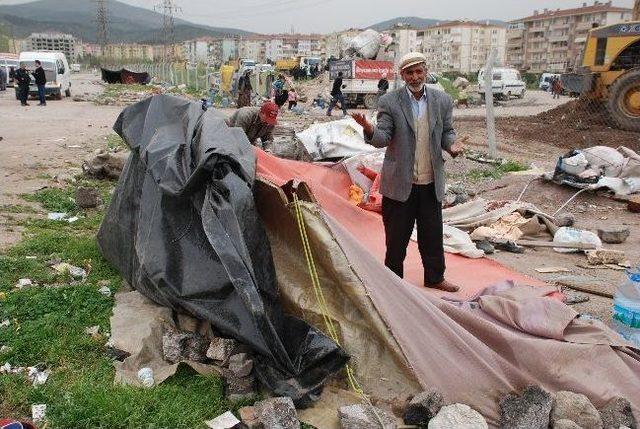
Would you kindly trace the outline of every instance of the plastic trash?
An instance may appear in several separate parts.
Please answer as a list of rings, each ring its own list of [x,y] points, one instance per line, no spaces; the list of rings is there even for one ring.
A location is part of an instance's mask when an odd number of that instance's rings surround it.
[[[155,382],[153,376],[153,372],[152,368],[146,367],[144,367],[139,370],[137,375],[143,386],[148,388],[153,387]]]
[[[614,297],[613,316],[613,320],[614,328],[620,335],[640,348],[640,266],[635,271],[627,270],[627,277],[623,283],[619,286]]]
[[[37,423],[44,421],[46,417],[46,411],[47,405],[45,404],[35,404],[33,405],[32,406],[32,420]]]
[[[600,239],[596,234],[592,232],[569,227],[560,227],[554,236],[553,242],[557,244],[589,244],[593,245],[597,248],[602,248],[602,243]],[[564,248],[554,248],[555,251],[561,253],[569,253],[582,251],[580,249]]]

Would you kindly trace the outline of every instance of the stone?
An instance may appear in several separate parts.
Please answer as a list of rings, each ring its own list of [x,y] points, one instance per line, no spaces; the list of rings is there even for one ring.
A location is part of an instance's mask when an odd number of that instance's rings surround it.
[[[238,411],[239,417],[242,423],[246,425],[248,429],[263,429],[259,420],[258,419],[256,408],[253,406],[247,406],[239,409]]]
[[[177,363],[184,360],[199,362],[205,362],[207,359],[206,353],[208,342],[206,338],[200,334],[192,332],[187,332],[168,330],[163,333],[162,343],[164,359],[171,363]]]
[[[559,227],[570,227],[574,225],[576,220],[574,215],[570,213],[562,213],[555,217],[555,224]]]
[[[254,406],[257,419],[262,428],[285,429],[300,429],[300,424],[295,407],[291,398],[287,397],[276,397],[257,402]]]
[[[410,401],[403,414],[403,420],[405,424],[412,425],[419,425],[428,423],[440,410],[444,404],[444,398],[441,393],[433,389],[418,394]]]
[[[635,213],[640,213],[640,196],[634,196],[630,197],[627,203],[627,207],[628,211]]]
[[[565,297],[564,303],[567,305],[573,305],[581,303],[587,302],[591,299],[588,295],[571,290],[567,288],[562,291]]]
[[[521,395],[508,395],[500,401],[501,416],[500,425],[501,429],[547,429],[549,425],[550,415],[553,405],[553,396],[548,392],[538,386],[529,386],[524,389]]]
[[[495,253],[495,247],[487,240],[483,240],[475,242],[476,247],[480,250],[481,250],[486,254],[491,254]]]
[[[239,353],[240,346],[238,342],[232,339],[223,338],[219,337],[215,337],[210,343],[208,350],[207,348],[206,356],[209,358],[222,363],[225,366],[228,362],[230,357],[235,354]]]
[[[126,152],[112,154],[101,149],[92,160],[86,161],[82,164],[82,171],[88,176],[98,179],[104,179],[117,180],[121,174],[129,154]]]
[[[572,421],[567,419],[560,419],[562,420],[558,420],[553,426],[553,429],[585,429],[583,428]]]
[[[237,377],[246,377],[250,375],[253,369],[253,362],[246,353],[241,353],[233,355],[229,358],[229,363],[228,367],[231,372]]]
[[[239,429],[244,427],[240,420],[237,419],[234,414],[230,412],[227,412],[211,420],[205,422],[208,428],[213,429]]]
[[[76,191],[75,197],[75,201],[78,206],[83,209],[90,208],[95,208],[102,202],[98,190],[94,188],[88,187],[79,187]]]
[[[225,382],[225,394],[226,398],[232,401],[237,401],[251,398],[257,394],[256,387],[256,380],[254,376],[244,377],[236,377],[232,372],[225,370],[223,374]]]
[[[595,250],[589,250],[585,251],[587,258],[588,263],[593,265],[612,264],[618,264],[624,262],[626,259],[625,253],[622,251],[607,249],[597,249]]]
[[[584,428],[595,429],[603,429],[603,423],[598,410],[594,407],[586,396],[581,394],[565,391],[561,391],[556,394],[556,400],[551,415],[551,420],[554,425],[556,421],[564,419],[570,420],[574,422],[578,425]]]
[[[434,418],[428,424],[428,429],[450,429],[454,428],[475,429],[488,429],[488,424],[482,415],[468,406],[468,405],[456,403],[458,404],[455,404],[444,406]]]
[[[629,227],[623,226],[605,226],[597,230],[599,238],[605,243],[614,244],[619,244],[624,242],[629,237],[630,233]]]
[[[626,399],[621,397],[616,397],[610,401],[603,407],[599,411],[603,423],[604,429],[618,429],[623,426],[634,428],[638,426],[632,410],[630,402]]]
[[[397,424],[395,418],[382,410],[368,405],[359,404],[344,406],[339,408],[338,413],[341,429],[397,429]],[[382,426],[380,421],[382,421]]]

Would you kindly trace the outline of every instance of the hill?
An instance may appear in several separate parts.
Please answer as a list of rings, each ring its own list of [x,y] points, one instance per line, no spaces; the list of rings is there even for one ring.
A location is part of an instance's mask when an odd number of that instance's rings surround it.
[[[95,21],[96,3],[88,0],[40,0],[24,4],[0,6],[0,25],[10,28],[16,38],[23,38],[34,32],[59,32],[70,33],[86,42],[96,42],[96,25]],[[162,40],[162,15],[153,11],[133,6],[114,0],[109,0],[108,5],[110,42],[125,42],[158,43]],[[212,27],[193,23],[179,19],[175,19],[175,41],[181,41],[205,36],[216,37],[227,35],[245,35],[251,33],[236,29]]]
[[[384,31],[389,29],[399,23],[408,24],[414,28],[418,29],[422,29],[439,23],[449,21],[440,19],[422,18],[413,16],[411,17],[398,17],[375,24],[368,27],[377,31]],[[487,21],[494,25],[507,26],[506,22],[498,20],[479,20],[476,22],[486,23]]]

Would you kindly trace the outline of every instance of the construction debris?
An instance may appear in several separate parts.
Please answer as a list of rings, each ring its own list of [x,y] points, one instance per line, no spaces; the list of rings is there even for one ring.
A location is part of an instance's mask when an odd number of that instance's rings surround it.
[[[75,201],[78,207],[85,209],[86,208],[94,208],[102,203],[98,190],[94,188],[88,187],[79,187],[76,191],[75,197]]]
[[[422,392],[417,395],[410,401],[403,414],[403,420],[405,424],[412,425],[423,425],[428,423],[431,419],[435,417],[440,410],[444,405],[444,398],[442,394],[433,388],[432,390]]]
[[[555,402],[551,414],[551,423],[554,424],[560,420],[569,420],[575,423],[580,427],[594,429],[603,429],[603,423],[598,411],[585,395],[567,391],[561,391],[556,394]]]
[[[599,411],[603,424],[605,429],[626,427],[631,428],[637,428],[637,422],[633,414],[633,411],[630,403],[626,398],[616,397],[610,401],[603,407]]]
[[[428,429],[449,429],[454,428],[477,429],[488,429],[488,424],[482,415],[468,406],[468,405],[456,403],[451,405],[444,406],[440,411],[428,424]]]
[[[254,376],[250,375],[246,377],[237,377],[234,373],[229,370],[225,370],[223,373],[223,377],[225,382],[225,396],[228,400],[235,401],[250,399],[257,394],[256,380]]]
[[[232,339],[218,337],[214,337],[211,341],[206,353],[206,357],[216,361],[220,364],[224,366],[228,364],[230,357],[241,352],[241,345],[236,341]]]
[[[254,404],[257,419],[264,428],[285,429],[300,429],[300,423],[292,399],[288,397],[275,397],[258,402]]]
[[[102,150],[96,152],[95,157],[88,161],[83,162],[82,169],[86,175],[100,180],[105,179],[117,180],[121,174],[129,154],[126,152],[121,152],[113,153]]]
[[[640,213],[640,196],[633,196],[628,199],[627,205],[627,209],[631,212],[636,213]]]
[[[500,401],[501,416],[500,425],[501,429],[518,429],[522,428],[533,429],[547,429],[549,426],[550,415],[553,405],[554,398],[550,393],[538,386],[527,386],[520,396],[513,394],[507,396]]]
[[[88,275],[86,270],[80,267],[75,266],[65,262],[61,262],[51,266],[54,270],[61,274],[67,274],[75,279],[80,280],[84,280]]]
[[[240,353],[233,355],[229,358],[229,364],[228,368],[235,376],[240,378],[244,377],[248,377],[251,373],[253,369],[253,360],[249,359],[248,353]]]
[[[629,227],[623,226],[606,226],[598,229],[598,235],[601,240],[605,243],[614,244],[619,244],[624,242],[629,237],[630,233]]]
[[[208,428],[213,429],[239,429],[243,427],[241,421],[237,419],[235,415],[229,411],[211,420],[205,422]]]
[[[585,251],[587,258],[588,263],[592,265],[609,264],[619,264],[625,261],[626,259],[625,253],[622,251],[607,249],[596,249],[594,250],[589,250]]]
[[[177,363],[181,361],[186,360],[197,362],[205,362],[207,359],[206,353],[209,342],[205,337],[197,333],[191,332],[186,332],[170,330],[166,330],[163,334],[162,341],[164,359],[169,362],[173,363]]]
[[[338,413],[340,421],[340,425],[341,429],[397,429],[397,424],[395,418],[384,411],[378,408],[369,405],[359,404],[344,406],[339,408]]]

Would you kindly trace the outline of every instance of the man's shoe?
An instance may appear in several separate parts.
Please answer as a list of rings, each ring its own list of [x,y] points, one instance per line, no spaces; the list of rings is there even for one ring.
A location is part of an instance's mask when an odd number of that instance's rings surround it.
[[[426,287],[430,288],[437,289],[448,292],[458,292],[460,288],[458,286],[451,283],[445,280],[441,281],[443,282],[432,284],[426,284]]]
[[[46,103],[39,103],[38,106],[46,106]]]

